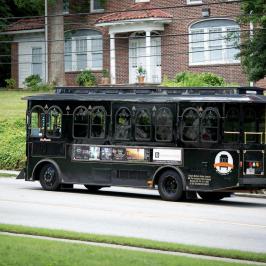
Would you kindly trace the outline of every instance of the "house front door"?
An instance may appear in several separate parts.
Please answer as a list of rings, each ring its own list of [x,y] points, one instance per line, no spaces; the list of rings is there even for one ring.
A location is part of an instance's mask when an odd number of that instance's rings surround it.
[[[138,82],[137,77],[137,71],[138,67],[142,66],[147,72],[150,71],[151,73],[151,83],[161,83],[161,38],[153,33],[151,39],[151,66],[146,66],[146,45],[145,32],[144,35],[138,34],[134,34],[133,38],[130,38],[129,43],[129,84],[133,84]]]

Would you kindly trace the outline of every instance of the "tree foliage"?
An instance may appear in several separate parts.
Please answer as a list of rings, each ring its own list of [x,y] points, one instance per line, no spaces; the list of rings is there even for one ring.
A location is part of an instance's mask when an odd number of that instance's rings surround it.
[[[266,0],[242,0],[241,7],[243,15],[240,18],[240,22],[246,24],[251,22],[254,24],[254,28],[253,35],[246,34],[243,38],[244,41],[241,43],[240,48],[241,51],[239,55],[241,58],[242,64],[246,73],[250,81],[256,81],[262,79],[266,76]]]

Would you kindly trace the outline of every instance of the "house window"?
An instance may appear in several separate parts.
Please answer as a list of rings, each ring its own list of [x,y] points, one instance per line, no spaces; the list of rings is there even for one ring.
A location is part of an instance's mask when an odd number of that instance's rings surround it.
[[[104,108],[102,107],[94,107],[91,113],[91,138],[105,138],[106,119],[106,113]]]
[[[187,4],[201,4],[202,2],[202,0],[187,0]]]
[[[92,12],[100,12],[104,11],[104,5],[105,1],[103,0],[90,0],[91,13]]]
[[[30,115],[30,135],[31,137],[40,138],[44,136],[45,124],[45,114],[44,109],[40,106],[36,106],[31,110]]]
[[[47,127],[46,131],[47,137],[54,138],[59,138],[61,137],[62,129],[62,112],[59,107],[53,106],[48,110],[47,123]]]
[[[115,138],[119,140],[129,140],[131,135],[131,116],[130,111],[126,108],[123,107],[117,111],[115,118]]]
[[[229,20],[223,19],[209,20],[195,23],[190,27],[189,50],[189,59],[190,65],[222,64],[235,63],[240,63],[239,59],[236,59],[236,55],[237,55],[239,51],[238,46],[240,41],[239,34],[240,27],[236,22]]]
[[[95,70],[102,70],[103,60],[103,45],[102,34],[95,30],[76,30],[78,31],[73,31],[65,33],[65,71],[81,71],[86,69]]]
[[[32,74],[36,75],[40,75],[38,76],[42,77],[42,48],[38,48],[40,47],[36,48],[32,48]]]
[[[159,109],[156,115],[155,126],[155,137],[157,141],[169,142],[172,141],[173,123],[173,116],[171,110],[167,108],[164,107]]]
[[[152,126],[151,119],[151,115],[148,110],[142,109],[143,110],[139,110],[136,116],[135,129],[135,136],[136,140],[150,140],[151,138],[151,132]]]
[[[83,106],[79,106],[74,110],[73,119],[73,137],[76,138],[86,138],[88,135],[88,112],[87,108]]]
[[[63,14],[69,14],[69,0],[63,0]]]

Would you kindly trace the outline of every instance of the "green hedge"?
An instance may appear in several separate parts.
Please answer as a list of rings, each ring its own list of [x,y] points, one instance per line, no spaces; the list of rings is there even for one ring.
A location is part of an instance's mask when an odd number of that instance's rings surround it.
[[[25,119],[13,119],[9,120],[5,119],[0,122],[0,139],[1,143],[0,148],[0,169],[5,169],[10,170],[17,169],[21,169],[24,167],[26,158],[25,147],[26,146],[25,141]]]

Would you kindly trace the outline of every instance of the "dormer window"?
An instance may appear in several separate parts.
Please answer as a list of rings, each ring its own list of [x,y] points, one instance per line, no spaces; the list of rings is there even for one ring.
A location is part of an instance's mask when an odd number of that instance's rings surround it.
[[[91,12],[103,12],[104,10],[104,5],[105,1],[103,0],[90,0],[90,8]]]

